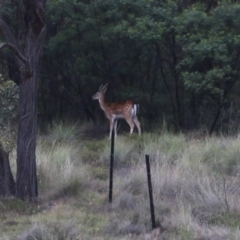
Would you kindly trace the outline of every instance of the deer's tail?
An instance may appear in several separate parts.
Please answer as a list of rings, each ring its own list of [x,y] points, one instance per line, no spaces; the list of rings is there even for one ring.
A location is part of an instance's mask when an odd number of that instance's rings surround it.
[[[139,110],[139,104],[133,104],[132,111],[132,117],[133,119],[136,118]]]

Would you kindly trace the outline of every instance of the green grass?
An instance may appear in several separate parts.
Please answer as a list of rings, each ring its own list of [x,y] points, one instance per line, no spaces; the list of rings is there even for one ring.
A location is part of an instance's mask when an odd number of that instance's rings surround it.
[[[78,123],[62,123],[64,122],[56,123],[56,121],[53,125],[53,127],[50,132],[49,135],[52,137],[54,137],[54,140],[60,140],[70,141],[77,136],[78,131],[79,133],[79,128],[77,124]]]
[[[115,152],[113,194],[113,203],[108,203],[110,144],[107,136],[91,140],[88,134],[93,127],[88,125],[80,126],[72,124],[66,125],[59,123],[48,135],[39,136],[36,155],[37,160],[39,187],[39,203],[32,204],[14,199],[0,199],[0,239],[17,239],[21,240],[34,239],[82,239],[167,239],[177,240],[240,239],[239,221],[240,217],[239,162],[239,153],[240,137],[209,137],[197,139],[190,135],[175,134],[162,130],[151,133],[146,133],[141,136],[117,136],[115,143]],[[152,232],[145,159],[145,154],[150,154],[153,193],[156,219],[158,228]],[[11,162],[15,168],[14,159],[16,155],[13,151]]]
[[[234,212],[226,212],[217,214],[211,216],[209,220],[209,224],[216,225],[220,225],[227,226],[231,228],[239,228],[240,224],[240,221],[239,214]]]

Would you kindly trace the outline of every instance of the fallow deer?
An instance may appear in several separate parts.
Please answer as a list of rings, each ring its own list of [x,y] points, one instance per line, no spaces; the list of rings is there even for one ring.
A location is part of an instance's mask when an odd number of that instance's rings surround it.
[[[99,100],[100,106],[103,111],[110,122],[110,131],[109,138],[111,138],[111,133],[113,129],[113,125],[114,126],[115,136],[117,136],[117,123],[118,119],[125,119],[128,124],[129,124],[130,128],[130,136],[133,132],[134,128],[134,124],[137,126],[139,135],[141,135],[141,131],[140,122],[138,121],[137,114],[139,106],[139,105],[135,103],[132,101],[128,100],[124,102],[117,102],[107,103],[105,100],[105,94],[107,90],[107,86],[108,84],[105,85],[101,85],[97,93],[92,96],[92,99],[96,99]]]

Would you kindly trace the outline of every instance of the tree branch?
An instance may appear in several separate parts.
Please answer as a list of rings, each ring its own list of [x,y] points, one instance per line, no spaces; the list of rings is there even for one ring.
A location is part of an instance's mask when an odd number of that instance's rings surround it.
[[[5,38],[7,42],[8,42],[13,45],[17,48],[18,48],[18,46],[17,41],[15,37],[11,31],[6,23],[0,18],[0,30]]]
[[[0,49],[7,47],[13,50],[14,52],[17,56],[24,64],[29,65],[29,63],[28,59],[26,59],[20,51],[18,45],[17,41],[15,37],[11,31],[6,23],[0,18],[0,30],[2,33],[7,42],[3,43],[0,44]]]
[[[15,54],[19,57],[21,61],[25,63],[27,66],[29,63],[28,59],[25,58],[18,49],[17,47],[12,44],[8,42],[4,42],[6,43],[1,43],[0,46],[0,50],[6,47],[7,47],[13,50]]]

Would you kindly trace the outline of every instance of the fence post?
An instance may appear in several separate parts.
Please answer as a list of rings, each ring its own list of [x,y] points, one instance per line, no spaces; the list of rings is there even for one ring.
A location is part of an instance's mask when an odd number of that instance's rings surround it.
[[[152,229],[156,228],[155,218],[154,209],[153,196],[152,191],[151,174],[150,168],[149,155],[145,155],[146,163],[147,173],[148,185],[149,193],[150,207],[151,217],[152,225]]]
[[[111,145],[110,160],[110,171],[108,172],[110,172],[109,176],[110,174],[109,183],[109,203],[113,202],[112,201],[112,197],[113,181],[113,174],[114,158],[114,141],[115,137],[114,128],[111,133]]]

